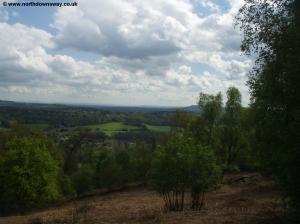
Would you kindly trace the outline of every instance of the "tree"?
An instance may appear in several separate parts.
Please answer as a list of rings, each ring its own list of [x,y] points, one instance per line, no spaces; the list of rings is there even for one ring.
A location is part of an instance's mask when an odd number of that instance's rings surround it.
[[[100,132],[101,133],[93,133],[88,131],[84,132],[81,131],[74,134],[69,137],[68,140],[62,143],[62,146],[64,154],[64,170],[68,175],[72,175],[73,173],[77,172],[78,168],[78,165],[84,163],[91,163],[94,162],[89,160],[92,160],[94,156],[95,157],[93,154],[94,148],[91,144],[104,140],[104,134]]]
[[[257,57],[255,66],[249,76],[248,84],[250,88],[252,100],[251,106],[255,115],[255,123],[256,147],[260,149],[260,153],[261,161],[264,166],[265,170],[272,174],[282,188],[284,193],[288,200],[289,211],[291,211],[295,219],[300,220],[300,180],[299,175],[300,153],[299,147],[300,131],[300,91],[300,64],[299,60],[300,56],[300,1],[294,0],[272,0],[268,1],[258,0],[246,0],[237,17],[237,22],[244,34],[244,38],[241,47],[246,54],[254,53]]]
[[[184,204],[185,193],[189,183],[189,169],[188,152],[187,141],[181,136],[178,133],[172,140],[168,142],[166,147],[158,149],[155,154],[153,160],[152,164],[151,177],[151,181],[154,188],[162,197],[164,201],[166,210],[174,211],[183,210]]]
[[[135,145],[132,157],[132,162],[134,177],[136,181],[140,181],[144,183],[146,183],[149,177],[149,173],[151,166],[151,162],[153,153],[151,148],[156,146],[151,146],[141,142],[136,142]]]
[[[109,149],[105,149],[101,151],[97,159],[96,169],[96,173],[97,183],[98,187],[102,187],[110,189],[116,187],[122,187],[129,182],[132,178],[131,165],[130,158],[127,152],[123,149],[116,150]]]
[[[90,164],[81,164],[77,170],[77,171],[72,174],[71,177],[74,187],[77,193],[80,195],[84,193],[92,190],[95,189],[95,168]]]
[[[175,134],[165,147],[160,148],[156,153],[153,159],[151,176],[153,188],[163,197],[166,209],[176,211],[183,210],[187,191],[191,192],[191,198],[192,200],[191,209],[200,209],[202,206],[205,192],[209,191],[218,182],[220,175],[220,169],[217,165],[213,152],[210,148],[199,145],[187,134],[179,132]]]
[[[60,168],[57,161],[52,157],[46,146],[45,142],[38,139],[14,137],[8,142],[7,142],[5,151],[0,159],[0,209],[1,213],[24,211],[24,210],[35,207],[42,207],[52,202],[62,198],[58,179]]]
[[[221,147],[226,150],[227,166],[229,169],[233,164],[237,158],[239,151],[243,146],[243,135],[241,125],[241,112],[242,108],[241,101],[241,95],[238,89],[234,87],[229,87],[226,93],[227,95],[227,100],[225,108],[225,112],[222,119],[221,138]]]
[[[183,128],[181,129],[187,128],[190,124],[195,118],[195,115],[193,113],[182,110],[176,110],[175,114],[171,117],[171,123],[173,127],[178,128]]]
[[[232,121],[231,123],[237,123],[238,119],[239,118],[242,106],[241,103],[241,94],[239,90],[237,88],[233,87],[229,87],[226,93],[227,95],[227,100],[225,110],[228,115]]]
[[[211,95],[203,93],[200,93],[199,101],[198,104],[202,113],[199,124],[200,123],[204,126],[200,128],[204,131],[203,132],[200,137],[202,141],[202,143],[206,142],[207,144],[211,144],[213,141],[213,133],[214,129],[216,126],[221,114],[222,110],[222,96],[220,92],[216,95]]]
[[[191,163],[190,168],[190,179],[191,195],[192,201],[191,208],[196,210],[202,208],[204,201],[206,191],[207,192],[217,185],[220,180],[221,176],[221,167],[217,163],[217,161],[212,149],[209,147],[204,147],[200,145],[192,147],[191,151],[190,160]]]

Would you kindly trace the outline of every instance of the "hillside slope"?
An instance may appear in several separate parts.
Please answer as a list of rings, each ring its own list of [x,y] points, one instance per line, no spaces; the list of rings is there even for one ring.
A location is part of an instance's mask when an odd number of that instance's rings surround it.
[[[155,192],[142,188],[137,188],[100,196],[95,196],[67,203],[64,205],[42,211],[38,211],[22,216],[13,216],[0,218],[0,224],[27,224],[84,223],[143,223],[185,224],[194,224],[198,223],[207,224],[233,224],[268,223],[272,224],[281,223],[279,216],[280,212],[280,200],[275,196],[277,193],[272,182],[256,173],[240,173],[234,174],[226,175],[221,187],[215,191],[208,193],[205,208],[200,211],[194,211],[186,210],[182,212],[164,212],[162,208],[163,204],[160,198]]]

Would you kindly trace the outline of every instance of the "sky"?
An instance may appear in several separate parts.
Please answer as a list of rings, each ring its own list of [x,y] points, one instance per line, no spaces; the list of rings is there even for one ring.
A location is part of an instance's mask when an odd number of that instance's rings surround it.
[[[252,60],[240,53],[241,33],[234,25],[234,18],[238,10],[243,4],[243,0],[83,0],[77,0],[77,6],[63,7],[4,7],[2,2],[15,2],[11,0],[0,0],[0,99],[31,102],[120,105],[175,106],[186,106],[196,104],[200,92],[215,94],[221,91],[225,99],[227,87],[235,86],[242,92],[243,106],[249,104],[249,93],[246,85],[247,75],[252,66]],[[68,2],[60,0],[38,0],[42,2]],[[18,2],[32,2],[23,0]]]

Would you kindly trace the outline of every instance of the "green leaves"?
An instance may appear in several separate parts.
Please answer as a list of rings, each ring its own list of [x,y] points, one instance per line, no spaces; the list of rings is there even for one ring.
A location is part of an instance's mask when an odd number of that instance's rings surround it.
[[[202,111],[201,117],[199,120],[201,127],[196,127],[201,130],[200,131],[200,136],[196,137],[200,138],[201,144],[209,145],[210,146],[212,145],[214,141],[213,137],[215,130],[215,129],[218,124],[222,111],[222,96],[220,92],[216,95],[211,95],[203,93],[200,93],[199,101],[198,104],[200,108]],[[199,130],[196,131],[199,132]]]
[[[176,133],[166,146],[158,150],[155,155],[152,164],[152,170],[151,174],[152,184],[155,190],[159,192],[163,197],[167,208],[171,210],[182,210],[184,202],[184,195],[186,191],[190,191],[195,195],[210,190],[219,180],[221,172],[219,167],[217,166],[215,157],[211,149],[195,143],[193,139],[181,133]],[[174,195],[171,198],[170,195]]]
[[[121,187],[133,180],[133,173],[131,159],[129,153],[124,149],[120,149],[118,150],[104,150],[99,154],[98,159],[96,166],[96,178],[97,186],[101,188],[108,188]]]
[[[295,219],[300,220],[300,207],[299,160],[300,118],[299,106],[300,98],[300,75],[300,65],[299,61],[300,55],[300,2],[297,0],[272,0],[268,1],[260,0],[246,0],[245,4],[240,10],[237,20],[244,34],[242,46],[246,53],[254,53],[257,57],[255,66],[250,74],[248,83],[252,98],[252,110],[254,114],[255,139],[257,144],[255,146],[259,151],[260,160],[266,171],[273,175],[275,180],[280,184],[284,194],[287,198],[289,207],[295,216]]]
[[[0,161],[0,204],[1,212],[22,211],[34,207],[41,207],[61,198],[61,194],[58,181],[57,179],[59,170],[58,162],[55,161],[46,147],[45,143],[39,139],[34,139],[15,137],[10,140],[6,145],[6,149]]]

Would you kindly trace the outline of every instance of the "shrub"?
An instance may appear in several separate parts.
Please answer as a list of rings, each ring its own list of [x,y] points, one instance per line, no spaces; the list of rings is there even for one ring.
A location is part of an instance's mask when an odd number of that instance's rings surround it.
[[[41,207],[61,198],[62,196],[59,187],[58,178],[59,170],[59,166],[57,161],[53,159],[45,144],[42,140],[29,138],[14,137],[9,141],[7,142],[5,151],[0,159],[0,209],[2,213],[17,211],[23,211],[29,208],[36,207]]]
[[[128,180],[128,173],[124,166],[125,165],[126,165],[128,161],[126,160],[128,159],[127,155],[123,154],[119,154],[112,150],[103,150],[99,155],[97,163],[96,170],[97,186],[100,187],[110,188],[119,187],[123,186]]]
[[[192,139],[182,134],[176,134],[168,143],[165,148],[160,148],[156,153],[153,159],[151,177],[152,175],[152,184],[154,188],[162,197],[165,203],[165,207],[169,210],[176,210],[174,211],[182,210],[184,206],[185,196],[187,191],[191,192],[192,203],[191,206],[192,209],[200,209],[204,198],[204,194],[214,186],[218,182],[221,172],[220,167],[216,164],[216,160],[212,150],[195,143]]]
[[[85,192],[87,192],[93,190],[95,187],[95,174],[94,169],[92,166],[85,164],[81,166],[78,169],[71,177],[74,187],[76,191],[79,195]]]
[[[202,145],[198,145],[191,147],[190,158],[190,165],[189,169],[190,179],[191,196],[192,200],[191,209],[201,209],[202,205],[203,205],[205,193],[210,190],[219,182],[221,175],[221,167],[217,165],[215,156],[211,148],[200,146]]]

